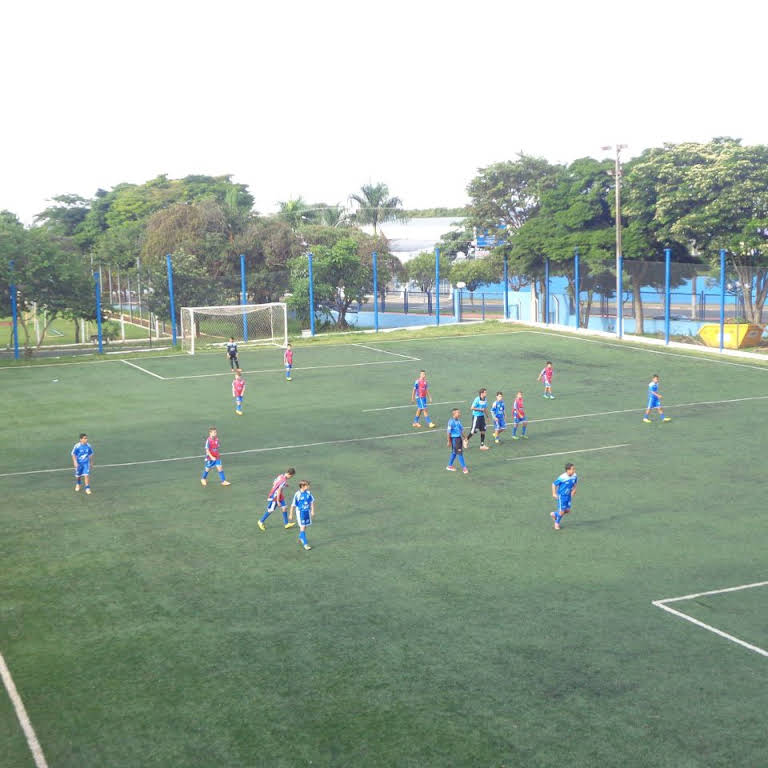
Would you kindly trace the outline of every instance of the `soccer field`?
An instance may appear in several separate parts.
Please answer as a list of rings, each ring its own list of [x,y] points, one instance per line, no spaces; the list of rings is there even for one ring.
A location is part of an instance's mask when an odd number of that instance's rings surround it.
[[[768,664],[768,547],[762,518],[768,421],[768,364],[693,355],[670,350],[489,324],[452,335],[439,329],[412,339],[353,335],[346,344],[296,343],[293,380],[286,383],[279,348],[240,350],[246,385],[244,416],[235,416],[226,354],[154,356],[1,368],[2,408],[0,649],[16,692],[0,691],[0,764],[5,768],[48,765],[54,768],[309,766],[590,766],[758,766],[766,764],[765,713]],[[516,390],[525,392],[529,440],[503,440],[482,453],[475,436],[466,453],[470,474],[448,473],[445,425],[454,406],[469,424],[469,404],[481,386],[504,392],[509,416]],[[317,511],[306,552],[274,513],[264,534],[257,527],[272,477],[294,465],[288,500],[304,478],[311,480]],[[551,484],[568,460],[575,463],[580,485],[562,531],[553,531]],[[203,441],[211,424],[218,428],[229,487],[200,484]],[[91,496],[74,493],[70,452],[80,432],[87,432],[95,451]],[[412,429],[411,390],[420,369],[427,370],[437,430]],[[648,380],[658,372],[669,423],[642,423]],[[535,378],[548,359],[554,361],[553,400],[545,400]]]

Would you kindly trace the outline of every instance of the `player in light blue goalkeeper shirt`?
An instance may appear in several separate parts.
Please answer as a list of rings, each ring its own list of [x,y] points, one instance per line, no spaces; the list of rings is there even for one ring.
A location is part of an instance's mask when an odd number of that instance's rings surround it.
[[[310,550],[311,548],[307,541],[306,534],[306,528],[311,525],[314,517],[314,498],[310,491],[310,481],[303,480],[299,482],[299,489],[295,494],[292,501],[289,513],[289,520],[292,520],[294,508],[296,510],[299,529],[299,541],[305,550]]]
[[[650,414],[651,410],[657,410],[660,422],[668,422],[672,419],[664,416],[662,404],[661,405],[662,396],[659,390],[659,374],[654,374],[648,386],[648,399],[643,422],[647,423],[651,423]]]
[[[561,530],[561,520],[564,515],[569,513],[571,509],[572,498],[575,494],[578,480],[573,462],[565,464],[565,472],[556,478],[552,485],[552,497],[558,500],[558,510],[550,513],[554,521],[554,530]]]
[[[490,450],[485,444],[487,405],[487,389],[481,388],[471,405],[472,419],[472,425],[467,436],[467,443],[472,436],[479,431],[480,434],[480,450]]]
[[[505,404],[502,391],[498,391],[496,394],[496,399],[491,406],[491,410],[494,420],[494,430],[493,435],[495,443],[500,443],[499,436],[506,428]]]
[[[81,433],[78,441],[74,446],[71,452],[75,474],[75,492],[80,491],[81,483],[81,478],[85,488],[85,493],[90,495],[91,491],[89,479],[91,468],[91,457],[94,453],[93,449],[88,442],[88,437],[86,433]]]
[[[464,429],[460,419],[461,414],[459,409],[453,409],[451,417],[448,422],[446,431],[448,446],[451,450],[451,454],[449,460],[446,470],[451,471],[457,471],[453,464],[454,460],[458,457],[463,473],[467,474],[469,470],[466,465],[462,450],[466,447],[467,442],[464,436]]]

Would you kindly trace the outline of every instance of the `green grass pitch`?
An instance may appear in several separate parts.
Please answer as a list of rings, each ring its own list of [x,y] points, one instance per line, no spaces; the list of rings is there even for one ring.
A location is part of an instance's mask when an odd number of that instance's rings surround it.
[[[286,383],[279,349],[244,349],[240,358],[247,382],[244,416],[235,416],[226,354],[152,356],[2,368],[0,649],[49,765],[56,768],[303,766],[570,766],[755,766],[766,764],[765,728],[768,585],[669,604],[701,623],[695,624],[653,605],[655,601],[766,581],[766,534],[762,520],[768,413],[768,365],[492,325],[404,338],[364,335],[337,344],[296,343],[293,381]],[[530,439],[467,449],[470,474],[448,473],[444,427],[454,402],[465,415],[478,387],[504,391],[509,408],[518,388],[526,394]],[[274,514],[262,534],[256,527],[273,476],[295,465],[289,499],[301,478],[311,479],[317,512],[306,553]],[[0,764],[5,768],[34,766],[32,753],[7,692],[0,689]],[[550,485],[568,460],[575,462],[580,485],[562,532],[552,531]],[[95,450],[91,497],[74,493],[69,453],[81,430],[88,433]],[[411,389],[421,367],[427,370],[437,430],[412,429]],[[229,487],[221,487],[214,472],[201,488],[202,446],[209,425],[218,426]],[[648,380],[659,372],[669,423],[642,424]],[[554,362],[555,401],[544,400],[536,377],[547,359]],[[737,644],[711,629],[742,639],[759,651]]]

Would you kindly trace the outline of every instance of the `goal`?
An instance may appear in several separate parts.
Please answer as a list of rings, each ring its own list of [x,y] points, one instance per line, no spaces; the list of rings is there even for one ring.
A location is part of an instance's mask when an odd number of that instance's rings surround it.
[[[181,309],[181,333],[182,349],[190,354],[226,344],[232,336],[240,344],[272,344],[285,347],[287,343],[287,305],[281,301],[267,304],[194,307],[185,307]]]

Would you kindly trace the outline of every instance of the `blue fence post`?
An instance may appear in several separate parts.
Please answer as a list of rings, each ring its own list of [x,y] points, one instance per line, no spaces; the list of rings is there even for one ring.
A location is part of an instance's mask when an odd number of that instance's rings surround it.
[[[14,359],[19,360],[18,327],[17,294],[16,285],[12,277],[9,287],[12,316],[12,330],[14,353]],[[11,274],[13,274],[14,266],[14,262],[12,259],[9,264]]]
[[[440,252],[439,248],[435,248],[435,324],[440,325]]]
[[[621,339],[623,336],[623,255],[618,258],[617,282],[618,294],[616,298],[617,309],[616,307],[617,321],[616,329],[617,331],[617,337]]]
[[[726,281],[726,270],[725,265],[726,257],[726,253],[725,249],[720,249],[720,335],[720,343],[719,348],[722,353],[724,346],[724,335],[725,313]]]
[[[504,293],[503,297],[504,303],[504,317],[507,321],[510,317],[509,306],[509,298],[508,291],[509,293],[508,270],[508,255],[505,253],[503,264],[503,277]]]
[[[175,302],[173,282],[173,275],[171,254],[166,254],[167,275],[169,292],[170,310],[172,333],[172,343],[175,348],[177,342],[177,330],[175,308]]]
[[[544,321],[545,325],[549,323],[549,273],[550,263],[549,258],[545,258],[545,288],[544,315],[545,313]]]
[[[578,248],[574,248],[574,295],[576,318],[576,327],[580,328],[580,272],[579,253]]]
[[[377,252],[372,252],[373,276],[373,287],[374,309],[374,329],[377,333],[379,329],[378,312],[378,285],[377,262]]]
[[[313,276],[313,255],[310,250],[308,253],[308,271],[309,293],[310,334],[313,338],[315,335],[315,316],[314,299]]]
[[[665,344],[669,345],[670,329],[670,303],[671,299],[670,280],[670,267],[671,249],[666,247],[665,252],[665,315],[664,319],[665,329]]]
[[[245,263],[245,254],[240,254],[241,289],[241,305],[247,305],[247,300],[246,274]],[[243,323],[243,341],[248,342],[247,321],[247,314],[244,310],[242,319]]]
[[[100,278],[100,274],[97,270],[93,272],[94,280],[96,307],[97,327],[98,350],[101,355],[103,352],[102,320],[101,311],[101,301]]]

